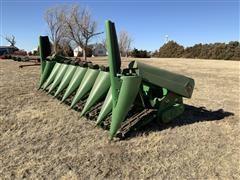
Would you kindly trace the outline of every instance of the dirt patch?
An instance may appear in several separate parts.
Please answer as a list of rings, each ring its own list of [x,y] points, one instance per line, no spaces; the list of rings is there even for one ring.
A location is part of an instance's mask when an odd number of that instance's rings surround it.
[[[239,80],[240,62],[181,59],[149,59],[142,61],[153,65],[189,76],[195,79],[196,85],[192,99],[183,100],[188,105],[184,115],[168,125],[160,125],[152,124],[141,131],[132,135],[126,140],[108,143],[107,132],[101,129],[94,127],[94,123],[85,119],[80,119],[80,114],[67,106],[43,92],[37,90],[39,75],[39,67],[27,67],[19,70],[20,63],[9,60],[0,60],[0,179],[19,179],[23,178],[44,179],[154,179],[240,179],[240,153],[239,100],[240,88]],[[94,61],[105,64],[104,60],[99,61],[93,58]],[[126,65],[127,60],[122,63]]]

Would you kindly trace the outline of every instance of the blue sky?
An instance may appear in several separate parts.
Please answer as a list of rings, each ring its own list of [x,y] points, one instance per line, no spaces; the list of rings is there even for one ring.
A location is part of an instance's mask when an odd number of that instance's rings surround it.
[[[136,1],[132,0],[114,1],[107,0],[98,1],[94,0],[84,1],[71,1],[63,0],[59,1],[41,0],[0,0],[0,45],[5,45],[8,43],[1,37],[12,34],[16,36],[17,46],[22,49],[30,50],[37,47],[38,35],[48,35],[48,29],[43,17],[46,9],[53,6],[60,5],[79,4],[88,8],[91,12],[94,18],[98,23],[98,31],[104,31],[104,21],[107,19],[114,21],[118,31],[125,30],[129,32],[133,39],[133,46],[139,49],[156,50],[164,43],[165,35],[168,35],[170,40],[173,40],[185,46],[190,46],[197,43],[227,42],[240,39],[239,30],[239,18],[240,14],[239,0],[178,0],[164,0],[160,1],[152,0],[148,0]],[[100,41],[101,37],[94,39],[94,41]]]

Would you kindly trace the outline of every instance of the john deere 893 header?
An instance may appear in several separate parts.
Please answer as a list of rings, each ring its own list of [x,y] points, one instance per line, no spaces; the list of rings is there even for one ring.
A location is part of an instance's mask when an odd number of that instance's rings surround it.
[[[40,37],[41,73],[40,84],[39,88],[47,91],[57,97],[63,102],[69,102],[70,107],[75,109],[76,105],[81,112],[80,115],[92,120],[96,120],[96,125],[104,128],[109,129],[109,135],[110,139],[118,135],[123,137],[129,130],[137,129],[144,126],[154,120],[160,121],[166,123],[172,120],[182,114],[184,110],[183,97],[190,98],[194,88],[194,80],[185,76],[177,74],[141,63],[142,62],[133,61],[129,63],[128,68],[121,69],[121,61],[115,27],[111,21],[106,21],[105,25],[108,51],[108,63],[109,67],[101,66],[88,62],[74,62],[69,59],[57,55],[50,57],[50,44],[47,36]]]

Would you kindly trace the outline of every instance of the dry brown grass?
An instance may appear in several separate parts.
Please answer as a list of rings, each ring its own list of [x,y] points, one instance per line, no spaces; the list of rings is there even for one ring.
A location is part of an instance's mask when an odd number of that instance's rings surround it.
[[[142,61],[162,68],[181,73],[194,78],[196,85],[192,99],[186,99],[185,103],[189,105],[184,115],[173,123],[159,127],[153,124],[138,134],[134,134],[126,140],[108,143],[106,131],[94,127],[93,122],[79,118],[79,112],[68,110],[67,106],[62,104],[45,93],[37,90],[39,75],[39,67],[17,68],[20,63],[8,60],[0,60],[0,179],[20,179],[25,177],[35,179],[157,179],[240,179],[240,151],[239,102],[240,87],[239,80],[239,62],[181,59],[150,59]],[[93,59],[93,61],[105,63],[106,62]]]

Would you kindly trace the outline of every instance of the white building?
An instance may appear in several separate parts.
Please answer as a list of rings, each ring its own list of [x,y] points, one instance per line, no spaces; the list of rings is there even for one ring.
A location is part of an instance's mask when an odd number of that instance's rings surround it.
[[[82,53],[82,48],[80,46],[76,46],[78,47],[74,48],[73,53],[74,53],[74,57],[77,57],[78,55],[78,53]]]
[[[92,53],[94,57],[99,56],[105,56],[107,55],[107,51],[105,47],[101,44],[100,43],[96,43],[96,44],[89,45],[89,47],[92,47]],[[78,53],[82,53],[82,48],[79,46],[77,46],[74,50],[74,57],[77,57]]]
[[[94,44],[92,49],[93,51],[93,56],[106,56],[107,55],[107,51],[106,48],[101,44],[98,43]]]

